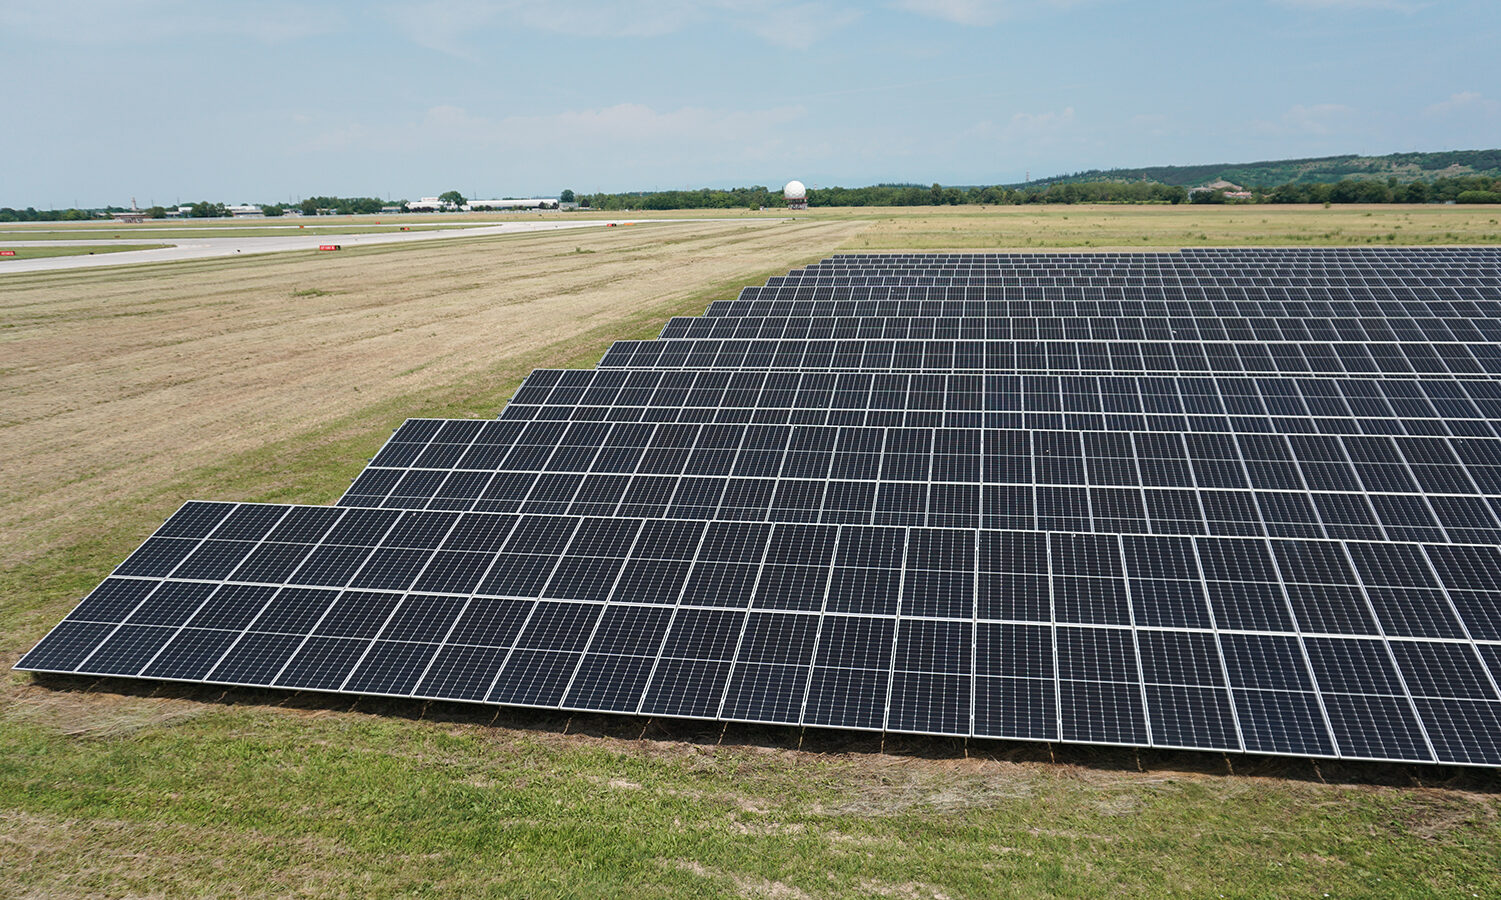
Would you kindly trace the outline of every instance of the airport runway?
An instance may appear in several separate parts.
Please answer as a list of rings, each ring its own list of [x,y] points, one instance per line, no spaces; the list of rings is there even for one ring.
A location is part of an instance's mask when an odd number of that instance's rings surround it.
[[[461,237],[491,236],[543,231],[594,228],[641,223],[635,220],[590,220],[571,222],[510,222],[487,226],[430,229],[357,234],[185,238],[181,237],[154,237],[144,232],[134,239],[61,240],[49,241],[0,240],[0,249],[34,247],[134,245],[146,242],[174,245],[166,248],[101,254],[21,259],[0,259],[0,274],[122,265],[316,249],[322,244],[335,244],[345,247]],[[692,219],[653,219],[644,221],[657,222],[696,221]]]

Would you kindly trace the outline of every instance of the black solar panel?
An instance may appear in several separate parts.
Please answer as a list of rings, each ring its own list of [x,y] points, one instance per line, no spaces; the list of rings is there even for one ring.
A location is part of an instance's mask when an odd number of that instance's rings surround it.
[[[1294,315],[1239,316],[1224,312],[1211,315],[1139,316],[1112,315],[1025,317],[1001,310],[994,315],[938,315],[920,308],[927,304],[867,303],[869,314],[729,315],[718,317],[677,317],[665,325],[660,339],[870,339],[915,340],[952,339],[1114,341],[1124,340],[1221,341],[1311,341],[1347,343],[1390,342],[1440,343],[1501,340],[1501,321],[1473,316],[1391,316],[1377,317]],[[889,307],[878,314],[873,307]]]
[[[1498,251],[1360,249],[1115,254],[838,256],[667,328],[661,341],[619,342],[596,371],[535,371],[496,420],[412,420],[399,429],[335,507],[187,503],[19,662],[23,669],[670,716],[950,735],[1501,766],[1501,382],[1497,382]]]
[[[600,368],[624,368],[831,371],[964,371],[969,372],[1255,374],[1376,374],[1384,376],[1501,374],[1501,346],[1493,342],[1381,342],[1207,341],[1166,339],[1153,341],[993,340],[686,340],[616,341],[601,361]]]
[[[952,734],[1501,765],[1495,719],[1499,696],[1489,666],[1501,635],[1501,549],[1488,545],[697,521],[189,503],[22,660],[21,668],[625,712]]]

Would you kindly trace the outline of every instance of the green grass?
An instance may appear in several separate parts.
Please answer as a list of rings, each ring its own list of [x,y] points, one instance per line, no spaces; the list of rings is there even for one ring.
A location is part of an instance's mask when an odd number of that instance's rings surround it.
[[[0,272],[6,262],[13,260],[100,254],[144,250],[161,249],[169,245],[163,244],[71,246],[55,247],[24,247],[6,248],[0,241],[0,249],[13,249],[16,255],[0,257]]]
[[[49,680],[10,672],[0,692],[0,896],[204,896],[830,897],[1501,896],[1501,776],[1488,772],[939,740],[924,740],[592,716],[123,681]],[[653,336],[666,318],[736,294],[740,279],[600,326],[581,339],[546,347],[476,378],[393,398],[306,433],[179,474],[128,503],[105,499],[70,523],[63,548],[0,574],[0,656],[13,661],[186,498],[325,503],[335,499],[395,426],[408,416],[493,416],[531,367],[593,366],[611,340]]]
[[[1491,245],[1501,243],[1501,219],[1496,208],[1435,205],[1330,206],[1232,205],[1225,206],[1111,205],[1072,206],[948,207],[882,211],[845,249],[857,251],[1015,248],[1038,250],[1071,248],[1134,250],[1204,246],[1338,246]]]
[[[846,250],[922,249],[1061,248],[1159,249],[1209,245],[1304,246],[1501,244],[1501,210],[1494,206],[1439,205],[1230,205],[1222,206],[1090,204],[1072,205],[817,208],[795,214],[798,219],[861,221],[869,225]],[[592,211],[509,214],[458,214],[282,219],[175,221],[122,227],[111,223],[44,223],[34,226],[0,226],[0,239],[77,239],[91,236],[126,237],[286,236],[288,226],[304,225],[303,234],[331,235],[390,231],[403,225],[452,228],[473,227],[516,221],[649,220],[667,218],[786,218],[793,215],[782,209],[730,210]]]
[[[41,723],[13,722],[0,733],[0,765],[11,826],[31,824],[43,849],[9,846],[5,880],[16,894],[55,890],[61,877],[74,894],[247,894],[323,896],[485,896],[1056,897],[1493,896],[1497,888],[1494,799],[1452,791],[1323,785],[1318,782],[977,759],[935,760],[838,744],[801,752],[753,734],[750,742],[715,745],[712,735],[652,730],[644,742],[614,720],[509,715],[497,723],[450,708],[376,703],[368,713],[245,695],[227,705],[185,700],[112,700],[135,711],[134,719],[65,736]],[[87,861],[44,851],[48,843],[73,846]]]

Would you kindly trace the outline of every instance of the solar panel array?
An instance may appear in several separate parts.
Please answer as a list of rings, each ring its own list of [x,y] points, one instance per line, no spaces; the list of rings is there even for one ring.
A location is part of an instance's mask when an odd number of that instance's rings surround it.
[[[1501,250],[1195,250],[1172,254],[901,254],[834,257],[667,324],[658,340],[617,342],[595,370],[534,371],[495,421],[413,419],[401,426],[335,507],[189,502],[20,661],[19,669],[496,703],[562,709],[980,737],[1501,766]]]

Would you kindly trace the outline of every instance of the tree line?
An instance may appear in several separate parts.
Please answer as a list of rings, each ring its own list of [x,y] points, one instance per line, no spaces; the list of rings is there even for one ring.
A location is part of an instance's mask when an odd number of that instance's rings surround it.
[[[1024,190],[999,185],[966,187],[885,184],[856,188],[834,187],[808,190],[809,206],[826,207],[913,206],[963,205],[967,204],[1000,205],[1027,203],[1083,203],[1090,202],[1183,203],[1189,198],[1184,188],[1149,182],[1100,182],[1063,184]],[[713,208],[756,208],[781,206],[784,202],[781,192],[760,185],[742,188],[579,195],[580,205],[605,210],[639,209],[643,210]]]
[[[1056,183],[1043,186],[963,186],[884,184],[855,188],[831,187],[808,190],[809,207],[994,205],[1105,203],[1228,203],[1325,204],[1501,203],[1501,177],[1477,175],[1439,178],[1401,183],[1394,178],[1384,180],[1348,178],[1337,181],[1247,187],[1245,198],[1227,198],[1222,192],[1197,190],[1150,181],[1109,181]],[[587,194],[576,195],[580,206],[602,210],[754,209],[783,206],[781,191],[758,185],[738,188]],[[379,213],[386,206],[405,207],[406,201],[318,196],[287,205],[274,204],[261,207],[266,216],[281,216],[293,208],[310,217],[325,209],[340,215]],[[0,222],[92,220],[125,209],[116,206],[98,210],[71,209],[59,210],[0,208]],[[201,201],[190,206],[189,217],[221,217],[228,214],[224,204]],[[143,211],[149,218],[165,218],[168,211],[158,205]],[[575,193],[566,190],[559,198],[568,203]]]
[[[1399,183],[1395,180],[1345,179],[1336,182],[1247,187],[1247,198],[1227,198],[1223,192],[1198,190],[1148,181],[1109,181],[1060,183],[1034,187],[913,185],[884,184],[858,188],[831,187],[808,190],[809,207],[988,205],[1020,205],[1024,204],[1240,202],[1261,203],[1501,203],[1501,178],[1468,176]],[[776,207],[784,204],[780,192],[759,186],[737,188],[579,195],[580,204],[602,210],[649,210]]]
[[[1415,181],[1399,184],[1394,177],[1384,181],[1369,179],[1345,179],[1331,183],[1286,184],[1270,189],[1253,189],[1253,200],[1274,203],[1420,203],[1441,202],[1474,203],[1501,203],[1501,178],[1485,176],[1436,177],[1433,181]]]

